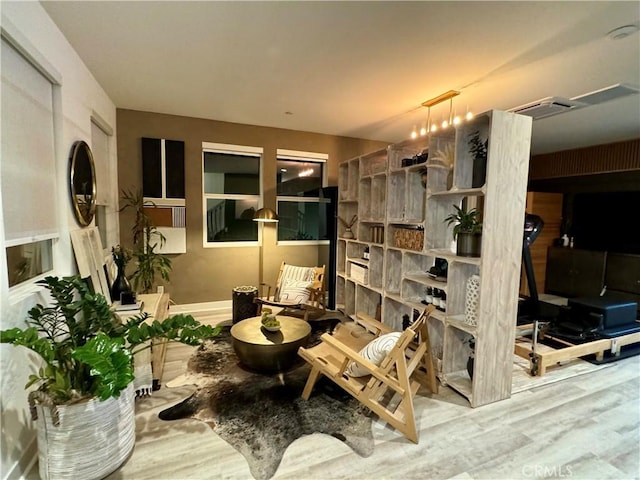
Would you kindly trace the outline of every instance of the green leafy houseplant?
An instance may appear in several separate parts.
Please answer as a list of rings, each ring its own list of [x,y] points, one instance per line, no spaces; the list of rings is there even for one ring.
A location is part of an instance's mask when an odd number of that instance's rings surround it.
[[[51,306],[38,304],[28,312],[27,328],[13,328],[0,331],[0,342],[28,348],[39,355],[43,361],[43,365],[36,374],[31,374],[25,388],[38,387],[29,394],[29,402],[33,413],[35,402],[53,406],[73,403],[94,397],[104,400],[118,396],[134,379],[133,355],[149,346],[153,338],[160,338],[198,346],[202,340],[219,334],[219,328],[200,324],[190,315],[173,315],[162,321],[146,322],[148,315],[142,314],[130,317],[124,323],[114,313],[104,296],[91,292],[83,280],[77,276],[59,278],[50,276],[38,282],[48,290],[52,298]]]
[[[462,208],[454,204],[455,212],[446,217],[445,221],[448,225],[455,224],[453,230],[453,238],[456,239],[460,233],[473,234],[477,234],[482,232],[482,225],[479,212],[474,208],[470,210],[466,210],[466,208]]]
[[[474,257],[480,256],[481,242],[482,225],[479,212],[474,208],[469,210],[454,204],[455,212],[450,214],[445,218],[445,222],[449,225],[454,224],[453,231],[453,237],[457,242],[457,249],[456,253],[461,256]]]
[[[144,293],[151,292],[157,276],[168,282],[172,268],[171,260],[167,256],[157,253],[156,249],[158,245],[163,246],[166,240],[165,236],[157,228],[152,219],[145,211],[145,207],[155,207],[154,202],[145,201],[142,191],[134,192],[130,190],[122,193],[124,204],[120,211],[126,210],[130,208],[134,211],[135,217],[132,229],[133,241],[133,256],[136,261],[136,269],[130,277],[132,281],[134,290]]]

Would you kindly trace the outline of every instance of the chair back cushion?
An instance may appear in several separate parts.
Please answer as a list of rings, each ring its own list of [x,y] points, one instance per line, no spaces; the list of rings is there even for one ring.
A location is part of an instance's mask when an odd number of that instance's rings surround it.
[[[298,304],[304,304],[309,300],[310,294],[309,286],[311,288],[313,281],[285,279],[282,284],[279,301],[284,302]]]
[[[359,354],[364,358],[379,366],[387,354],[391,351],[398,341],[402,334],[402,332],[393,332],[381,335],[369,343],[360,350]],[[353,377],[362,377],[372,373],[355,362],[352,362],[347,368],[346,372]]]
[[[314,267],[304,267],[284,264],[281,271],[277,288],[275,301],[284,301],[283,294],[288,281],[308,282],[308,284],[304,287],[307,297],[304,301],[308,300],[309,296],[309,291],[305,289],[311,286],[315,278],[316,271]],[[297,283],[294,287],[290,284],[288,288],[302,288]],[[305,302],[297,302],[301,304]]]

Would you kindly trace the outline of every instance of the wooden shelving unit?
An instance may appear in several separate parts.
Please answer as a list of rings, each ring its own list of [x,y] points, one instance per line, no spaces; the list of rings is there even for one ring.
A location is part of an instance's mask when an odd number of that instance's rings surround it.
[[[403,317],[415,318],[425,307],[427,287],[438,289],[446,293],[446,311],[437,311],[429,321],[432,348],[436,357],[441,381],[465,396],[473,407],[508,398],[511,392],[511,382],[531,131],[531,118],[502,111],[489,111],[458,127],[425,137],[392,145],[385,149],[343,162],[339,167],[339,216],[347,221],[358,214],[356,239],[343,238],[344,229],[339,230],[338,249],[337,297],[340,308],[348,315],[364,312],[372,316],[379,313],[382,321],[396,330],[402,330]],[[482,252],[479,258],[457,257],[451,227],[443,221],[462,202],[482,212],[483,226]],[[481,186],[473,186],[473,154],[469,141],[476,132],[488,145],[485,181]],[[470,325],[465,316],[466,284],[473,274],[480,276],[480,296],[476,325]],[[407,160],[428,151],[431,156],[448,149],[455,151],[453,168],[449,170],[429,162],[411,165]],[[445,281],[437,281],[426,274],[439,258],[448,260],[448,275]],[[367,269],[366,282],[350,276],[350,263]],[[466,368],[471,351],[470,340],[474,343],[474,375],[471,379]],[[361,260],[366,247],[371,254],[368,261]],[[383,243],[379,243],[380,227],[384,230]],[[425,169],[427,173],[426,188],[422,180]]]

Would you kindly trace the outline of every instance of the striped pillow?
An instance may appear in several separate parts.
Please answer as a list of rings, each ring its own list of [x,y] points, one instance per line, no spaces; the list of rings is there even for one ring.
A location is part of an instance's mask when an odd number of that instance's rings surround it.
[[[395,345],[402,334],[402,332],[392,332],[380,336],[370,342],[360,350],[359,354],[366,359],[378,366]],[[371,374],[368,370],[354,362],[352,362],[346,370],[347,374],[353,377],[361,377]]]
[[[296,280],[288,279],[284,281],[279,297],[281,301],[296,304],[301,304],[305,303],[309,300],[310,294],[309,286],[310,288],[313,283],[312,281]]]

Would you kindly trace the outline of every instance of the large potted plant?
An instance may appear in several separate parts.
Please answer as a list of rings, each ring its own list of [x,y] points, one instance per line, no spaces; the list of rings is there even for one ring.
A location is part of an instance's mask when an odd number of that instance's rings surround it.
[[[28,311],[27,328],[13,328],[0,331],[0,342],[28,348],[40,356],[43,363],[37,372],[30,375],[25,388],[36,387],[28,396],[32,418],[37,421],[40,477],[44,479],[76,478],[91,479],[104,477],[119,467],[131,452],[135,439],[134,400],[133,383],[135,374],[134,355],[149,346],[152,339],[159,338],[197,346],[204,339],[217,335],[220,329],[201,324],[189,315],[173,315],[163,321],[146,322],[148,315],[140,314],[121,320],[114,312],[103,295],[93,293],[79,276],[65,277],[47,277],[38,283],[47,289],[51,297],[50,305],[39,304]]]
[[[145,207],[156,207],[152,201],[145,201],[142,191],[135,192],[130,190],[122,193],[124,204],[120,211],[132,209],[135,215],[134,223],[132,228],[133,246],[133,255],[136,265],[136,269],[131,275],[133,287],[138,293],[150,293],[158,276],[164,280],[169,282],[169,275],[172,269],[172,263],[168,257],[157,252],[158,245],[162,247],[167,239],[157,228],[152,219],[145,211]]]
[[[454,204],[455,211],[445,218],[445,222],[449,225],[454,224],[453,231],[453,237],[456,242],[456,252],[458,256],[473,257],[479,257],[481,252],[481,242],[482,224],[480,218],[480,213],[474,208],[467,210],[466,207],[460,207]]]

